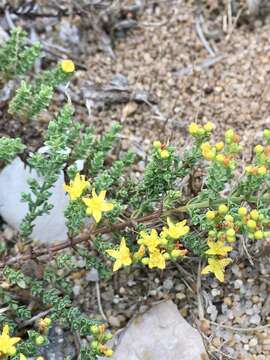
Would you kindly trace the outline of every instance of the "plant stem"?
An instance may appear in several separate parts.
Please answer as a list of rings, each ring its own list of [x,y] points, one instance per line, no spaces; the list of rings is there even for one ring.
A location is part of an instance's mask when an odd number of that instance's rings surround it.
[[[222,203],[226,203],[226,199],[221,199],[213,201],[206,200],[201,202],[188,204],[166,211],[156,211],[149,215],[127,220],[127,221],[107,226],[107,225],[88,232],[82,235],[57,244],[46,247],[41,247],[39,246],[31,249],[31,253],[14,257],[10,257],[0,262],[0,268],[10,265],[24,262],[30,259],[34,259],[43,256],[53,254],[67,248],[75,246],[83,242],[88,241],[94,236],[110,233],[110,232],[122,230],[126,228],[135,228],[138,224],[153,223],[159,221],[163,217],[171,215],[174,213],[186,213],[191,210],[208,208],[217,206]],[[230,198],[232,202],[239,204],[244,201],[252,203],[256,202],[257,198],[254,196],[247,200],[243,196]],[[270,197],[265,195],[265,201],[270,202]]]

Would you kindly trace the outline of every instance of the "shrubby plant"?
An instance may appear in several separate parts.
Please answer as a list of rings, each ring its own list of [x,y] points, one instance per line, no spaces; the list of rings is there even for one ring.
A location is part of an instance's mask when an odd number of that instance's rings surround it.
[[[224,139],[216,143],[210,141],[214,126],[211,122],[201,125],[192,122],[187,130],[193,139],[193,145],[184,151],[155,140],[143,174],[139,180],[130,174],[136,158],[130,151],[117,158],[113,147],[119,140],[120,124],[116,123],[102,136],[95,135],[94,130],[76,120],[75,110],[69,100],[49,124],[44,139],[47,153],[35,153],[27,159],[28,165],[40,175],[40,181],[29,178],[29,191],[22,194],[22,199],[28,206],[28,211],[21,225],[20,252],[15,257],[13,249],[3,249],[0,265],[2,269],[0,295],[1,303],[5,311],[0,313],[0,325],[2,332],[0,339],[0,359],[25,359],[31,356],[41,360],[40,348],[49,342],[48,333],[54,321],[77,332],[86,340],[80,355],[82,360],[95,359],[100,355],[110,357],[114,353],[105,343],[112,337],[103,323],[90,319],[73,304],[71,273],[81,269],[80,259],[84,259],[84,269],[96,268],[102,278],[112,276],[111,268],[106,265],[112,263],[112,272],[131,266],[162,270],[170,263],[183,262],[190,256],[200,259],[205,263],[201,275],[215,276],[220,282],[224,282],[226,269],[233,261],[230,253],[237,248],[238,241],[242,240],[249,243],[262,242],[270,238],[269,200],[270,130],[264,130],[265,145],[256,145],[254,162],[241,169],[238,158],[242,150],[239,136],[231,129],[226,131]],[[34,117],[47,108],[57,86],[70,80],[75,68],[72,60],[63,60],[53,69],[38,74],[29,82],[23,80],[10,104],[9,111],[20,119],[35,122]],[[53,206],[50,202],[51,189],[63,170],[66,178],[64,189],[70,200],[65,212],[69,241],[47,246],[31,244],[31,235],[37,218],[50,212]],[[181,194],[181,181],[191,175],[196,165],[205,166],[206,174],[199,192],[195,196],[191,193]],[[7,164],[27,146],[19,139],[1,138],[0,143],[0,161]],[[23,272],[23,264],[30,261],[43,264],[43,276],[38,278]],[[22,41],[21,30],[17,29],[2,50],[3,54],[13,53],[17,42]],[[31,302],[43,304],[37,310],[13,294],[21,290],[27,293]],[[3,70],[3,80],[18,74],[12,66],[13,56]],[[35,59],[33,52],[23,47],[25,53],[30,53],[28,64]],[[98,256],[92,256],[88,246],[97,251]],[[38,313],[47,310],[47,315],[39,318]],[[24,60],[26,55],[18,56],[18,63]],[[27,71],[29,66],[19,66]]]

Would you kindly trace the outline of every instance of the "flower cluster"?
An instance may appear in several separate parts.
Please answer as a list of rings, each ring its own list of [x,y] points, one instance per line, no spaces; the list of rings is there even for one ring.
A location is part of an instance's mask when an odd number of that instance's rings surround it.
[[[248,211],[246,207],[240,207],[238,210],[238,214],[239,218],[238,223],[241,230],[245,233],[247,233],[248,238],[257,240],[261,240],[270,236],[270,231],[268,230],[267,230],[269,226],[269,219],[260,211],[256,209],[251,209],[253,210]]]
[[[227,205],[223,204],[220,204],[217,211],[209,210],[205,216],[207,221],[212,228],[208,233],[208,240],[207,242],[208,248],[205,252],[208,258],[208,265],[202,270],[202,274],[208,274],[209,272],[213,273],[218,280],[222,282],[224,281],[224,274],[225,268],[232,260],[226,257],[231,250],[232,252],[232,247],[227,245],[226,242],[231,243],[235,241],[236,227],[234,223],[234,218],[228,213],[229,209]]]
[[[193,122],[189,125],[188,129],[189,133],[196,138],[203,138],[210,135],[212,131],[214,128],[214,126],[212,122],[207,122],[205,125],[201,126],[200,126],[194,122]]]
[[[158,154],[161,158],[168,158],[170,155],[170,153],[165,144],[161,144],[161,142],[156,140],[157,141],[154,141],[153,145],[156,150]]]
[[[77,173],[74,179],[75,180],[71,180],[69,185],[64,184],[64,190],[69,194],[71,202],[80,198],[86,206],[86,214],[93,217],[98,224],[102,218],[102,213],[110,211],[114,208],[113,204],[108,202],[105,200],[106,192],[104,189],[98,195],[93,187],[92,192],[92,196],[90,197],[86,196],[82,197],[83,193],[90,187],[90,182],[86,180],[84,175]]]
[[[48,331],[52,323],[51,319],[49,317],[45,317],[47,318],[41,319],[38,321],[38,327],[41,334],[45,334],[49,332]]]
[[[187,251],[179,241],[179,239],[185,236],[189,232],[189,228],[186,224],[186,220],[175,223],[169,218],[167,218],[167,226],[164,226],[159,235],[156,229],[151,229],[150,233],[146,231],[141,231],[137,243],[139,246],[138,250],[133,255],[128,247],[127,247],[125,239],[122,238],[119,250],[110,249],[105,251],[116,260],[114,264],[113,271],[117,271],[123,266],[128,266],[133,263],[140,262],[152,269],[154,268],[165,269],[166,265],[166,260],[175,260],[186,255]]]
[[[97,354],[95,355],[110,357],[113,355],[113,350],[107,346],[106,347],[106,342],[112,339],[112,335],[110,332],[106,331],[106,326],[103,324],[99,325],[94,325],[90,328],[93,338],[91,345],[92,350]]]
[[[201,143],[201,151],[203,158],[209,161],[213,161],[221,165],[226,168],[235,169],[235,162],[234,158],[242,149],[241,144],[239,146],[240,138],[231,128],[225,132],[225,137],[224,141],[219,142],[212,146],[207,142]]]

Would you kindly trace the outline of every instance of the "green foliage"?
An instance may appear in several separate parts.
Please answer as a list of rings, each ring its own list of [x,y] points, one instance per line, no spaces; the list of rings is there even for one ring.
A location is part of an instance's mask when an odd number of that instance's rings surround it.
[[[73,109],[70,105],[66,105],[59,113],[54,121],[51,122],[49,127],[47,136],[45,139],[45,144],[48,148],[47,154],[35,153],[28,161],[30,167],[36,170],[38,175],[43,178],[39,181],[31,177],[28,182],[31,192],[22,194],[22,200],[28,204],[29,211],[24,218],[21,224],[21,228],[22,234],[26,237],[30,235],[34,227],[34,220],[39,216],[49,213],[53,206],[48,200],[51,194],[50,190],[56,181],[61,171],[64,167],[68,158],[69,151],[68,146],[72,140],[72,131],[68,130],[72,127],[72,119]],[[60,124],[63,125],[63,134],[55,139],[54,128],[57,133],[59,129]],[[66,127],[68,131],[64,132]]]
[[[11,115],[16,115],[25,120],[28,120],[38,115],[39,113],[48,108],[55,90],[58,85],[68,83],[72,73],[64,71],[60,62],[54,69],[45,71],[35,77],[32,82],[27,82],[23,80],[14,97],[9,105],[9,111]],[[10,38],[2,49],[0,49],[0,71],[2,72],[5,79],[14,76],[23,74],[31,67],[34,62],[40,55],[40,44],[35,44],[30,47],[26,45],[26,33],[19,28],[15,28],[12,33]]]
[[[183,150],[155,141],[143,172],[134,174],[133,167],[137,159],[131,151],[119,154],[115,146],[119,140],[120,124],[116,122],[100,136],[96,136],[93,129],[75,119],[73,106],[67,102],[49,124],[43,139],[45,148],[28,156],[27,163],[38,174],[38,178],[28,178],[29,190],[22,194],[22,200],[28,205],[28,211],[21,224],[21,236],[16,248],[21,254],[16,254],[9,244],[1,249],[1,264],[16,264],[11,267],[6,266],[1,275],[0,300],[6,311],[0,315],[1,329],[8,323],[11,334],[17,334],[22,323],[23,340],[17,345],[17,353],[10,358],[18,360],[20,351],[26,356],[37,356],[40,352],[38,337],[44,335],[44,345],[48,342],[48,323],[52,320],[83,337],[85,346],[80,349],[80,360],[93,360],[100,356],[111,356],[113,352],[104,345],[108,339],[103,325],[82,312],[73,296],[73,273],[81,274],[95,268],[101,278],[108,279],[112,273],[106,262],[114,261],[113,272],[131,264],[164,270],[169,262],[183,261],[190,255],[207,260],[208,264],[202,271],[203,276],[212,272],[220,281],[224,281],[224,269],[231,261],[229,254],[239,236],[246,236],[250,241],[270,238],[270,213],[269,206],[270,174],[270,130],[263,132],[268,146],[256,145],[254,162],[246,167],[240,177],[241,168],[236,171],[237,157],[241,149],[239,136],[230,128],[225,134],[224,142],[211,145],[211,134],[214,124],[208,123],[202,126],[192,123],[188,130],[193,139],[193,145]],[[57,85],[69,82],[75,64],[68,60],[64,65],[60,63],[53,69],[36,74],[30,83],[23,79],[9,107],[9,111],[27,121],[48,108]],[[36,218],[51,211],[50,195],[55,182],[64,173],[63,186],[69,197],[69,203],[64,213],[68,230],[69,240],[58,245],[52,244],[49,248],[29,245]],[[23,74],[31,65],[38,54],[38,47],[27,47],[24,32],[17,29],[0,53],[0,58],[5,57],[0,68],[4,79]],[[0,162],[8,163],[26,148],[19,139],[0,138]],[[200,190],[194,195],[187,186],[197,165],[206,169]],[[27,276],[21,271],[23,263],[29,259],[42,269],[42,277]],[[31,330],[23,324],[44,309],[49,311],[49,319],[37,323],[31,322]],[[59,250],[66,250],[57,256]]]
[[[20,28],[16,28],[11,31],[11,36],[0,50],[0,69],[1,77],[2,81],[7,80],[13,77],[17,76],[22,75],[28,71],[32,67],[34,62],[40,55],[40,50],[41,48],[39,43],[36,43],[31,46],[27,46],[26,33]]]
[[[4,162],[5,163],[10,163],[18,154],[22,153],[25,148],[25,145],[23,145],[20,138],[9,138],[3,137],[1,138],[0,139],[0,161]]]

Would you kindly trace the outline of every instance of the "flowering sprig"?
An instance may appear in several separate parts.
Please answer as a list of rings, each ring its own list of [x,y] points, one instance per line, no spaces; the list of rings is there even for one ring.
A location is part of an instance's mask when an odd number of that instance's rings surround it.
[[[159,235],[156,229],[151,229],[150,232],[145,231],[141,231],[137,240],[138,250],[132,254],[129,248],[127,247],[125,239],[122,238],[119,250],[110,249],[106,250],[107,254],[116,259],[114,264],[113,271],[117,271],[123,266],[128,266],[134,263],[140,262],[144,265],[147,265],[150,269],[154,268],[165,269],[166,265],[166,260],[171,260],[175,261],[179,258],[183,257],[187,254],[187,250],[183,248],[183,246],[179,240],[189,232],[189,228],[186,224],[186,220],[184,220],[175,224],[169,217],[166,222],[168,226],[164,226]]]

